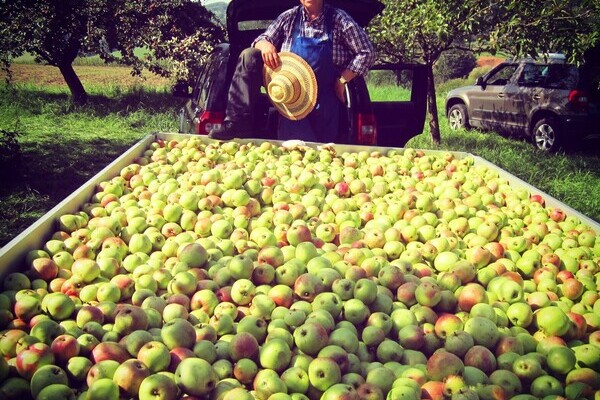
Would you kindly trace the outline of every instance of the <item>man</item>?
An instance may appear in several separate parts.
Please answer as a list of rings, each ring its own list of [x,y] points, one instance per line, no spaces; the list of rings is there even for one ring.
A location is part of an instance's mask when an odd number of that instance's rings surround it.
[[[295,121],[281,117],[277,136],[279,140],[300,139],[308,141],[333,142],[337,136],[338,130],[340,102],[345,103],[345,85],[357,76],[365,74],[375,60],[374,48],[364,30],[344,11],[324,3],[324,0],[300,0],[300,5],[286,11],[274,20],[262,35],[255,39],[251,47],[241,53],[230,87],[225,120],[221,129],[210,133],[209,136],[216,139],[227,140],[252,134],[252,114],[262,82],[263,64],[272,69],[279,67],[281,62],[279,55],[280,51],[292,52],[302,57],[314,70],[318,86],[317,105],[305,118]]]

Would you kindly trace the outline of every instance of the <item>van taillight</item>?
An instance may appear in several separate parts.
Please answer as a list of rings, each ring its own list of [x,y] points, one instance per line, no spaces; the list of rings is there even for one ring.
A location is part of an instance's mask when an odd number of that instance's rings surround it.
[[[377,132],[375,116],[373,114],[359,113],[357,118],[358,118],[357,124],[358,132],[358,136],[357,140],[358,144],[365,145],[377,145]]]
[[[196,127],[196,133],[202,135],[207,135],[211,130],[220,128],[224,120],[225,114],[221,112],[216,112],[204,111],[197,116],[194,122]]]
[[[574,89],[570,91],[568,97],[568,101],[572,106],[575,110],[583,111],[587,110],[588,104],[588,98],[587,93],[581,90]]]

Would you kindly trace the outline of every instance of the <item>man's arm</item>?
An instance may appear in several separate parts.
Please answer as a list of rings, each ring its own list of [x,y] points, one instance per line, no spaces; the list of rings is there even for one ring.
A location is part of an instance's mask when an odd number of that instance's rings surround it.
[[[279,55],[277,49],[268,39],[263,39],[253,44],[255,48],[261,51],[261,54],[264,64],[268,66],[269,68],[274,69],[278,67],[281,63]]]
[[[286,11],[278,16],[267,28],[264,33],[257,37],[252,44],[252,46],[260,50],[263,61],[266,65],[272,69],[277,68],[280,64],[280,59],[278,53],[278,48],[280,48],[285,36],[286,30],[292,22],[291,20],[294,14],[294,8]]]
[[[354,76],[348,75],[349,81],[357,75],[364,75],[375,61],[376,55],[374,47],[364,29],[357,24],[346,12],[340,10],[338,18],[340,18],[339,25],[340,33],[340,37],[345,47],[354,55],[346,65],[342,76],[346,77],[347,71],[353,72]]]
[[[359,74],[349,69],[346,69],[342,71],[340,78],[336,80],[335,85],[335,91],[336,95],[341,102],[345,104],[345,88],[346,84],[356,77]]]
[[[367,34],[349,15],[342,11],[338,17],[339,21],[340,37],[344,45],[354,57],[351,58],[335,83],[335,91],[338,98],[341,102],[345,103],[345,85],[359,75],[364,75],[373,64],[375,60],[375,52],[374,47]]]

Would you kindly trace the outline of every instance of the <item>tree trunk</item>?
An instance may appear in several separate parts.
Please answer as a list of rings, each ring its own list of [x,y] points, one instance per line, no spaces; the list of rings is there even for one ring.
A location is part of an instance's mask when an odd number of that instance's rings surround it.
[[[427,64],[427,73],[428,77],[427,82],[427,103],[429,115],[429,124],[431,137],[433,144],[441,144],[441,139],[439,127],[439,123],[437,106],[435,85],[433,71],[433,64]]]
[[[77,104],[84,104],[87,100],[87,94],[79,78],[75,72],[73,68],[72,64],[66,64],[58,67],[63,77],[69,88],[72,95],[72,101]]]

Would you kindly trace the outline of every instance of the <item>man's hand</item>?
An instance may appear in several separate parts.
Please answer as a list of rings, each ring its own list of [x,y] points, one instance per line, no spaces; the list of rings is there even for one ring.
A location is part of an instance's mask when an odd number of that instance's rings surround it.
[[[278,52],[276,48],[273,44],[266,40],[260,40],[253,46],[261,51],[262,58],[265,65],[272,69],[276,69],[281,63]]]
[[[335,83],[335,87],[334,89],[337,97],[344,105],[346,102],[346,97],[345,92],[346,84],[341,82],[339,79],[336,79]]]
[[[341,74],[339,78],[335,82],[335,93],[339,100],[344,104],[346,104],[346,98],[345,89],[348,82],[349,82],[357,76],[357,73],[349,69],[345,69]]]

